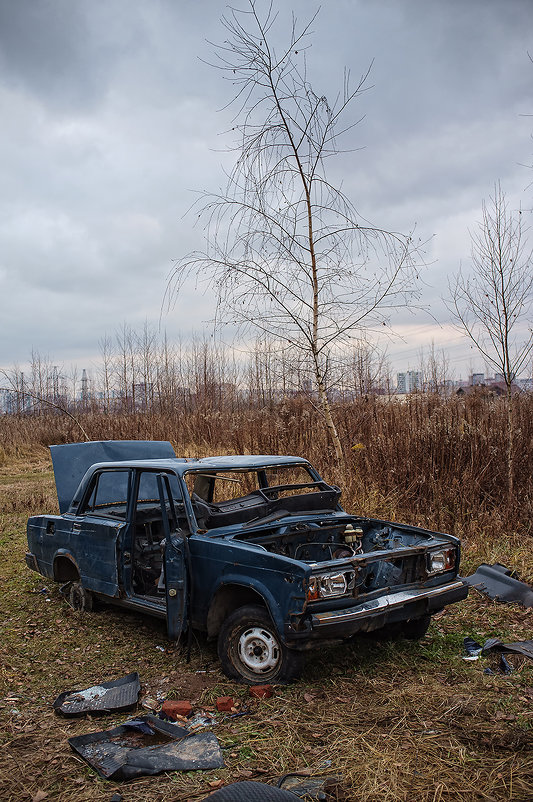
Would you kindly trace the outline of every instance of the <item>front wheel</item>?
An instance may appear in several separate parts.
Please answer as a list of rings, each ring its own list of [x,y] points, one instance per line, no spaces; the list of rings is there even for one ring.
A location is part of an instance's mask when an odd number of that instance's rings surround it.
[[[258,605],[249,605],[237,609],[224,621],[218,637],[218,653],[224,673],[232,679],[251,685],[269,682],[285,684],[297,679],[303,670],[304,660],[303,654],[287,647],[282,643],[265,608]]]

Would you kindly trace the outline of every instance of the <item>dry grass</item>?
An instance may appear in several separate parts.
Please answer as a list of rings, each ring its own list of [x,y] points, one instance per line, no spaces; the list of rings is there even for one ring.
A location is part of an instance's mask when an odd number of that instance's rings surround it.
[[[268,781],[288,771],[308,770],[315,774],[341,774],[346,799],[385,802],[392,800],[530,800],[533,783],[533,665],[515,660],[516,670],[511,676],[482,674],[488,660],[468,664],[460,659],[464,635],[520,640],[531,636],[533,614],[515,605],[500,605],[472,593],[469,599],[437,616],[423,642],[380,643],[369,639],[312,652],[302,680],[294,686],[277,688],[274,699],[250,703],[246,688],[229,682],[220,672],[214,647],[199,636],[194,646],[191,664],[187,665],[181,650],[168,644],[162,623],[107,607],[85,617],[69,609],[54,586],[44,593],[45,579],[27,571],[23,563],[26,517],[57,508],[48,451],[21,440],[6,446],[0,458],[0,569],[2,589],[2,629],[0,645],[0,799],[4,802],[33,799],[40,790],[59,802],[108,802],[117,790],[127,802],[200,800],[212,790],[210,782],[253,778]],[[138,669],[145,693],[191,699],[198,706],[211,705],[219,694],[234,696],[250,709],[245,717],[221,720],[215,731],[224,750],[226,769],[166,775],[115,785],[100,779],[69,750],[66,738],[112,726],[124,719],[66,720],[53,715],[50,704],[60,692],[121,676]],[[511,563],[533,577],[531,552],[520,538],[488,527],[484,533],[469,526],[465,546],[465,564],[473,566],[483,558]],[[366,512],[401,513],[403,501],[375,490],[365,492]],[[111,426],[91,431],[91,436],[120,436]],[[138,430],[140,436],[166,437],[169,433],[146,431],[153,422]],[[436,514],[428,503],[427,520]],[[354,489],[348,508],[358,500]],[[213,442],[208,451],[220,450]]]
[[[476,540],[482,535],[493,541],[515,535],[533,534],[533,393],[515,398],[515,500],[509,506],[506,493],[506,402],[477,395],[447,399],[423,394],[410,397],[403,403],[371,397],[335,404],[334,411],[349,464],[347,477],[333,470],[334,457],[319,414],[305,399],[295,398],[261,406],[235,394],[218,400],[185,398],[166,411],[106,414],[97,410],[80,414],[80,421],[91,439],[170,439],[179,455],[190,456],[224,453],[298,454],[309,458],[327,479],[343,486],[345,504],[366,513],[414,522]],[[0,467],[5,457],[23,455],[36,446],[83,440],[75,423],[64,415],[43,414],[34,416],[0,416]]]

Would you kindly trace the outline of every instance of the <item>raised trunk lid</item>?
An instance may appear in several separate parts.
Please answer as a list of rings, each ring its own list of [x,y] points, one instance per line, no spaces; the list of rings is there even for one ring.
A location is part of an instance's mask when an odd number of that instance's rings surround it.
[[[57,445],[50,446],[60,513],[67,511],[78,487],[87,470],[95,463],[134,460],[176,458],[172,445],[167,441],[95,441]]]

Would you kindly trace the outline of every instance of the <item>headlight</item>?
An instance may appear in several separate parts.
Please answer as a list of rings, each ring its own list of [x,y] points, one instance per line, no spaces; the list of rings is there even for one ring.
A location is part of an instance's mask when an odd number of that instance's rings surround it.
[[[426,558],[427,571],[429,575],[433,575],[439,573],[447,571],[455,567],[456,556],[456,552],[454,548],[449,548],[436,551],[428,552]]]
[[[334,574],[315,575],[310,578],[307,597],[309,601],[325,598],[330,598],[345,595],[353,585],[354,574],[351,573],[347,574],[340,573]]]

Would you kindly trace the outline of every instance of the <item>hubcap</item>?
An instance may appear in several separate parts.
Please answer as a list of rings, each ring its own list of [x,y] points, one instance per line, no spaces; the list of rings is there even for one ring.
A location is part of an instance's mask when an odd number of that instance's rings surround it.
[[[280,659],[280,647],[275,637],[268,630],[258,627],[250,627],[241,634],[238,643],[238,650],[241,661],[248,669],[258,674],[264,674],[276,668]]]

